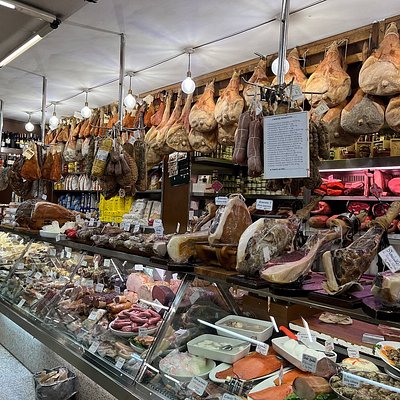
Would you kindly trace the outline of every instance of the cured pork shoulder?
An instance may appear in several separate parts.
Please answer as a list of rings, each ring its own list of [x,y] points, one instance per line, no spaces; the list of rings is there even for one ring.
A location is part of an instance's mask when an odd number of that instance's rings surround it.
[[[261,59],[258,64],[255,68],[253,74],[248,82],[251,83],[257,84],[261,86],[269,86],[270,83],[265,71],[266,71],[266,60]],[[254,101],[255,96],[260,95],[260,88],[250,84],[246,84],[243,90],[243,96],[245,101],[248,108]]]
[[[400,132],[400,96],[398,96],[390,99],[389,103],[386,110],[385,117],[386,121],[390,128],[397,132]]]
[[[351,85],[351,80],[349,75],[344,70],[342,66],[342,59],[338,47],[337,42],[333,42],[327,51],[325,57],[314,72],[309,78],[304,91],[311,92],[317,92],[323,94],[307,94],[306,97],[313,107],[318,105],[320,101],[324,100],[329,107],[334,107],[343,102],[350,93]]]
[[[360,88],[366,93],[381,96],[390,96],[400,93],[400,44],[399,35],[396,23],[392,22],[388,27],[386,31],[385,36],[379,47],[363,64],[359,74],[359,82]]]

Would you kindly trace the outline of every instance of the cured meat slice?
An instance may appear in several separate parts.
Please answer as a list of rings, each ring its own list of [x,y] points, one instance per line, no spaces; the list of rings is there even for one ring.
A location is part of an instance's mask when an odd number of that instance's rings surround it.
[[[362,134],[373,133],[377,132],[383,127],[384,123],[385,108],[382,101],[378,98],[367,95],[359,88],[352,99],[344,108],[341,114],[341,127],[347,132],[360,135]]]
[[[305,400],[314,400],[318,395],[333,392],[327,380],[321,377],[315,376],[309,376],[307,377],[300,377],[296,379],[293,384],[293,388],[295,393],[301,398]]]
[[[385,117],[386,121],[390,128],[397,132],[400,132],[400,96],[398,96],[390,99],[390,100],[385,113]]]
[[[168,255],[174,262],[179,263],[185,263],[189,261],[189,259],[196,256],[195,243],[207,241],[208,237],[208,232],[204,231],[200,231],[198,232],[185,234],[175,235],[169,240],[167,247]]]
[[[251,83],[257,84],[261,86],[269,86],[270,82],[266,74],[266,60],[261,59],[258,64],[255,68],[253,74],[250,78],[248,82]],[[260,88],[250,84],[246,84],[243,90],[243,96],[245,101],[248,108],[255,100],[255,96],[259,96],[260,92]]]
[[[392,22],[388,27],[386,31],[385,36],[377,50],[363,63],[359,76],[359,82],[360,88],[366,93],[381,96],[388,96],[400,93],[400,44],[399,35],[396,23]]]
[[[292,385],[293,382],[296,378],[305,376],[309,376],[312,375],[308,372],[305,372],[300,370],[296,368],[296,369],[291,370],[283,374],[282,380],[282,384],[284,384],[284,383]],[[274,380],[274,384],[278,386],[279,384],[279,378],[277,378]]]
[[[262,390],[257,392],[253,392],[248,395],[248,398],[255,400],[284,400],[289,395],[293,392],[292,385],[287,383],[283,383],[282,385],[273,387],[268,387]]]
[[[243,110],[244,104],[244,99],[240,96],[239,91],[240,76],[238,72],[235,70],[228,85],[224,90],[217,101],[214,112],[215,118],[218,124],[218,142],[222,145],[234,145],[234,136],[239,118],[239,117]]]
[[[371,222],[372,227],[363,235],[358,238],[346,248],[325,252],[322,257],[322,264],[326,274],[327,281],[322,283],[324,290],[331,294],[335,294],[346,291],[359,280],[362,274],[366,272],[377,253],[379,244],[384,233],[390,226],[392,221],[400,213],[400,202],[398,201],[392,203],[385,216],[379,217]]]
[[[344,70],[342,66],[342,59],[338,47],[337,42],[333,42],[327,51],[325,57],[314,72],[309,78],[305,88],[307,92],[311,92],[324,93],[322,94],[305,95],[312,106],[316,106],[323,99],[329,107],[333,107],[343,102],[350,93],[351,85],[351,80],[349,75]]]
[[[192,108],[189,115],[189,123],[192,129],[198,132],[203,133],[207,133],[211,132],[215,130],[217,126],[217,122],[214,116],[215,105],[214,98],[214,80],[208,83],[203,93],[195,104]]]
[[[246,380],[254,379],[268,374],[278,370],[281,367],[282,363],[275,355],[262,355],[256,352],[253,352],[233,364],[231,368],[219,372],[215,375],[219,379],[225,379],[229,376],[233,376],[239,379]]]
[[[218,243],[229,244],[238,244],[241,236],[248,226],[252,224],[251,216],[243,199],[240,196],[236,195],[230,198],[226,206],[222,206],[217,210],[216,215],[210,227],[208,240],[210,244]]]
[[[187,152],[191,151],[191,148],[188,137],[190,129],[189,120],[189,116],[193,95],[188,95],[181,115],[177,122],[168,130],[166,142],[169,147],[176,151],[181,152]]]

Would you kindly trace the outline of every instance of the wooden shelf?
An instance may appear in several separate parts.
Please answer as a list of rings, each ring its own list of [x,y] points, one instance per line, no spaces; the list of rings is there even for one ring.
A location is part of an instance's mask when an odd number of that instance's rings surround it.
[[[328,160],[322,162],[319,169],[323,172],[326,171],[326,172],[338,170],[348,171],[352,171],[356,169],[376,169],[385,168],[385,169],[398,167],[400,170],[400,156],[394,156],[392,157],[386,157],[364,158],[358,158],[342,160]]]
[[[23,150],[18,148],[13,148],[1,147],[1,151],[0,152],[4,154],[22,154]]]
[[[54,192],[75,193],[99,193],[102,191],[100,190],[76,190],[58,189],[53,189]]]
[[[297,197],[289,195],[278,195],[256,194],[241,194],[247,199],[268,199],[275,200],[273,199],[280,200],[297,200],[295,199],[302,200],[304,196],[299,196]],[[229,194],[214,193],[192,192],[191,195],[193,197],[204,197],[211,198],[219,196],[228,196]]]
[[[160,189],[156,189],[158,190],[151,190],[141,191],[137,191],[135,194],[135,196],[146,197],[160,197],[162,193],[162,190]]]

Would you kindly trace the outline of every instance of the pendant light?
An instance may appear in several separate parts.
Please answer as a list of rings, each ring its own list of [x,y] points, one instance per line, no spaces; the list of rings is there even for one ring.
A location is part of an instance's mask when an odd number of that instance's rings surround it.
[[[277,77],[278,73],[279,63],[279,58],[277,58],[272,62],[271,67],[271,69],[275,76],[276,75]],[[283,67],[283,74],[286,75],[289,70],[290,66],[288,61],[285,59]]]
[[[188,67],[187,76],[182,82],[181,87],[183,92],[187,94],[192,94],[194,91],[196,87],[195,82],[192,80],[191,75],[191,55],[194,51],[194,49],[190,48],[192,49],[187,49],[188,59]]]
[[[57,128],[59,123],[59,120],[56,115],[56,104],[54,101],[53,106],[53,114],[51,118],[49,120],[49,124],[51,129],[53,130]]]
[[[131,83],[133,74],[131,71],[129,74],[128,72],[129,78],[129,88],[127,96],[124,99],[124,104],[127,109],[132,109],[134,108],[136,104],[136,100],[132,93]]]
[[[90,117],[92,113],[91,109],[88,106],[88,90],[85,90],[85,104],[83,108],[81,109],[81,113],[82,117],[86,119]]]
[[[28,132],[32,132],[34,130],[34,126],[31,121],[31,113],[28,113],[29,119],[28,117],[28,121],[25,125],[25,130]]]

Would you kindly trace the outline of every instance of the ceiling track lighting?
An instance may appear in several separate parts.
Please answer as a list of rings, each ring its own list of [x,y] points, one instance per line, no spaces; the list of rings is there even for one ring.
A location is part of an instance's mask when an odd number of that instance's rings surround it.
[[[85,119],[89,118],[92,114],[92,112],[90,108],[88,106],[88,95],[89,89],[85,90],[85,103],[84,107],[81,110],[81,114],[84,119]]]
[[[190,48],[185,51],[188,55],[188,67],[187,76],[182,82],[181,87],[183,92],[187,94],[192,94],[194,91],[196,87],[195,83],[191,77],[191,54],[195,53],[193,48]]]
[[[134,108],[136,104],[136,100],[132,93],[132,78],[134,75],[134,73],[132,72],[128,72],[129,78],[129,88],[127,96],[124,99],[124,104],[127,109],[132,109]]]
[[[0,0],[0,6],[6,7],[25,14],[29,15],[33,17],[38,18],[44,21],[52,23],[57,20],[56,16],[43,10],[36,7],[25,4],[19,1],[13,0]]]
[[[34,130],[34,126],[31,121],[31,114],[30,112],[26,113],[28,114],[28,120],[26,124],[25,125],[25,130],[28,132],[32,132]]]
[[[56,102],[53,102],[53,114],[51,118],[49,120],[50,129],[54,130],[55,129],[57,128],[59,124],[59,120],[57,116],[56,115]]]

